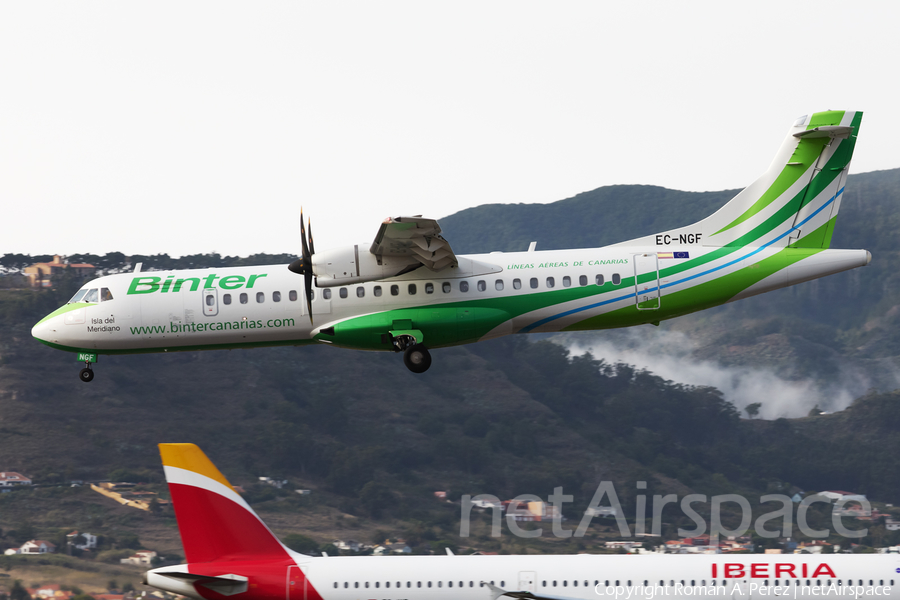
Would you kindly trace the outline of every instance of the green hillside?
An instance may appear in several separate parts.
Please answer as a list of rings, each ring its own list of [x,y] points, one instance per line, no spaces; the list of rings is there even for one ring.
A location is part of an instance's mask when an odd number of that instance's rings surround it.
[[[403,535],[427,549],[431,543],[473,544],[457,538],[459,508],[434,500],[434,490],[447,490],[454,501],[464,494],[490,493],[506,499],[525,492],[546,498],[557,485],[576,496],[571,513],[583,510],[600,481],[614,480],[628,512],[635,496],[634,481],[648,481],[648,493],[744,493],[753,498],[773,489],[850,489],[886,503],[900,500],[900,483],[890,458],[900,449],[900,404],[887,383],[836,414],[773,421],[749,420],[719,390],[673,383],[643,370],[597,356],[570,354],[565,348],[529,335],[434,351],[434,366],[424,375],[409,374],[397,355],[313,347],[102,357],[91,385],[78,382],[75,358],[32,341],[30,326],[67,299],[72,282],[61,282],[58,291],[0,290],[0,469],[21,471],[44,485],[128,475],[164,492],[156,443],[190,441],[201,445],[281,535],[301,531],[323,544],[336,536]],[[851,176],[833,245],[870,248],[875,258],[869,267],[679,319],[649,332],[682,332],[693,340],[688,359],[768,366],[781,376],[828,383],[846,364],[885,374],[880,381],[890,382],[900,350],[895,263],[900,170]],[[684,224],[715,210],[732,192],[694,194],[644,186],[614,186],[549,205],[488,206],[464,211],[441,221],[456,252],[525,248],[535,238],[541,248],[603,244]],[[163,548],[178,547],[170,515],[130,516],[83,491],[59,488],[60,501],[48,491],[20,491],[0,497],[0,546],[14,543],[10,533],[30,524],[42,535],[58,535],[61,529],[92,527],[112,538],[128,531]],[[250,259],[204,255],[176,259],[164,255],[139,259],[158,266],[284,262],[290,257],[258,255]],[[258,484],[261,475],[289,479],[290,487],[313,489],[309,499]],[[532,544],[539,551],[576,551],[592,541],[550,543],[545,537]],[[129,258],[113,253],[88,259],[111,269],[123,267]],[[474,545],[488,549],[518,549],[483,537]],[[9,270],[34,257],[6,257],[0,263]],[[612,535],[598,524],[595,535]],[[674,536],[675,516],[665,531]]]

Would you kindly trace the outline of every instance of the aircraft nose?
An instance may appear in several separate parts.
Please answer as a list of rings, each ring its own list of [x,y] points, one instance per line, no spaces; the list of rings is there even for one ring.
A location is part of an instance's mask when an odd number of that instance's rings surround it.
[[[33,326],[31,333],[33,337],[39,341],[48,341],[52,332],[49,324],[49,320],[44,319]]]

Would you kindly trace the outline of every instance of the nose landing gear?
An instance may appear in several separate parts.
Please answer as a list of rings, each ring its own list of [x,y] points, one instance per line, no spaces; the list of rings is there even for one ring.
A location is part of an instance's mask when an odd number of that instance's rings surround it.
[[[79,362],[83,362],[85,366],[79,373],[80,380],[84,382],[92,382],[94,375],[91,365],[97,361],[97,354],[87,351],[83,351],[78,353],[77,357]]]
[[[86,367],[82,369],[79,374],[79,378],[84,382],[88,382],[92,381],[94,377],[94,373],[90,367],[90,363],[86,363]]]

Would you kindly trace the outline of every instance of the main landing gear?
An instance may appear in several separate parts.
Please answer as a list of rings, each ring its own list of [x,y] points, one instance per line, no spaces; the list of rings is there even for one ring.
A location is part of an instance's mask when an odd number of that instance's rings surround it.
[[[409,335],[400,335],[391,339],[396,352],[403,351],[404,355],[403,360],[407,368],[414,373],[424,373],[431,366],[432,360],[430,353],[424,344],[417,343],[416,337]]]

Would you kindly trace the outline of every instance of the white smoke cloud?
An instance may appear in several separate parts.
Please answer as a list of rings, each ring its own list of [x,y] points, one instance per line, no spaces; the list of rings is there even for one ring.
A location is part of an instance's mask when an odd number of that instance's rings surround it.
[[[574,356],[589,351],[598,359],[602,358],[608,363],[624,362],[649,371],[665,379],[688,385],[717,387],[746,417],[744,409],[749,403],[762,402],[759,414],[761,418],[770,419],[806,416],[814,406],[829,412],[841,410],[872,387],[874,381],[870,370],[856,364],[843,365],[837,382],[822,382],[811,379],[789,379],[777,374],[774,369],[752,366],[724,366],[713,361],[696,359],[693,352],[700,346],[685,333],[660,329],[631,328],[626,330],[596,334],[565,334],[552,337],[554,341],[567,347]],[[900,373],[894,364],[888,373],[884,373],[885,365],[881,364],[876,367],[882,371],[878,382],[891,388],[900,385]]]

